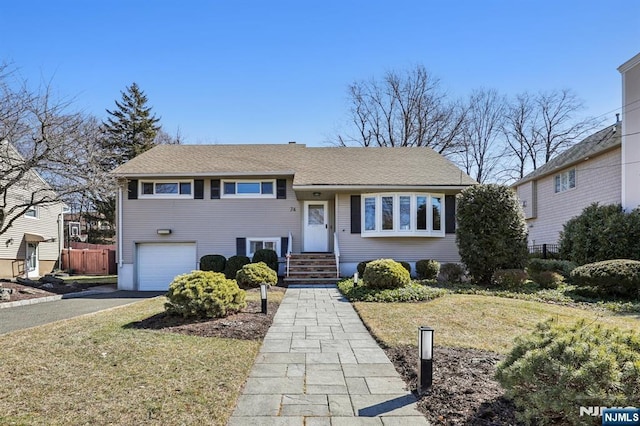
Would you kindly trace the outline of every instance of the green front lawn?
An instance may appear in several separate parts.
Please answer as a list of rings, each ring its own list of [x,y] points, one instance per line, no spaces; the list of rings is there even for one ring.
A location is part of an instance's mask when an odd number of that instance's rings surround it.
[[[417,328],[423,325],[435,328],[435,345],[479,349],[502,353],[508,352],[511,348],[515,337],[532,331],[537,323],[552,317],[564,324],[584,319],[590,322],[627,329],[640,330],[640,319],[636,316],[623,316],[603,311],[602,312],[538,302],[481,295],[449,294],[427,302],[411,303],[386,303],[354,302],[356,309],[373,334],[388,347],[403,345],[417,345]]]
[[[259,349],[261,341],[256,341],[190,336],[126,327],[130,323],[147,318],[163,311],[164,296],[95,314],[1,336],[0,355],[0,424],[159,424],[226,424]]]

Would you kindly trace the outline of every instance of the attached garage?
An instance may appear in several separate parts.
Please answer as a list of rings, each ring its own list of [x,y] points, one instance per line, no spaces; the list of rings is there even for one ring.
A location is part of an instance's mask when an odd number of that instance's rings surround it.
[[[138,289],[142,291],[165,291],[175,276],[195,270],[197,265],[196,250],[196,243],[140,243],[136,245],[137,259],[137,263]]]

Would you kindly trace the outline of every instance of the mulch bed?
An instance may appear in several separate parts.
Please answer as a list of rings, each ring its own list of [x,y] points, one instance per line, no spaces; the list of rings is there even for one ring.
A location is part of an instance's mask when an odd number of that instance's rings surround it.
[[[4,288],[13,289],[13,291],[8,301],[0,301],[2,303],[39,298],[78,292],[94,286],[92,284],[82,283],[55,284],[53,283],[41,283],[34,280],[34,284],[27,285],[6,281],[0,281],[0,287]]]
[[[201,320],[181,317],[163,312],[129,325],[133,328],[158,330],[165,332],[177,333],[205,337],[214,337],[231,338],[247,340],[262,340],[268,331],[280,302],[268,301],[267,315],[261,314],[261,301],[249,301],[246,308],[239,312],[228,316],[224,318],[206,319]],[[279,291],[284,292],[286,288],[271,286],[269,292]],[[249,289],[248,293],[257,293],[260,289]]]
[[[469,349],[435,347],[433,358],[433,388],[419,399],[418,408],[432,425],[513,425],[518,424],[515,418],[515,406],[503,396],[504,390],[494,378],[497,363],[504,357],[491,352]],[[384,349],[414,394],[417,390],[417,379],[418,352],[416,347],[403,346]]]

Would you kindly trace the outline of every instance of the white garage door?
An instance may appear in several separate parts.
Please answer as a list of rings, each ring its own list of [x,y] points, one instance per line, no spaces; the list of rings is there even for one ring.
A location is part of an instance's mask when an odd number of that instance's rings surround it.
[[[138,282],[138,289],[142,291],[165,291],[175,276],[191,271],[196,269],[196,243],[146,243],[137,245],[137,260]]]

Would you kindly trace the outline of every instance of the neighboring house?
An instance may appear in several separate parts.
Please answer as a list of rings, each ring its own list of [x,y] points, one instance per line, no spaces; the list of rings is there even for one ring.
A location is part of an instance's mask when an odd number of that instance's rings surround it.
[[[557,244],[563,225],[570,219],[580,214],[584,208],[595,202],[602,204],[621,203],[621,124],[617,122],[593,134],[562,153],[520,180],[513,185],[522,204],[528,228],[529,245]]]
[[[207,254],[246,255],[250,257],[259,248],[273,248],[283,259],[290,253],[313,252],[332,253],[338,260],[341,275],[352,275],[359,261],[386,257],[411,262],[429,258],[444,262],[456,262],[460,260],[455,239],[455,194],[476,182],[449,161],[429,148],[316,148],[294,143],[276,145],[163,145],[155,147],[114,170],[120,184],[117,209],[118,287],[122,289],[157,290],[166,289],[174,276],[197,268],[200,257]]]
[[[530,245],[556,244],[565,223],[570,219],[580,214],[584,208],[595,202],[602,204],[621,204],[627,211],[640,206],[640,54],[637,54],[618,68],[622,76],[622,121],[597,132],[551,160],[513,185],[522,203],[529,230],[529,241]]]
[[[113,233],[111,225],[105,218],[103,214],[96,212],[90,212],[86,213],[64,213],[64,220],[65,226],[64,231],[66,246],[69,246],[68,242],[72,241],[87,242],[90,234],[100,234],[106,242],[104,242],[110,244],[114,242]]]
[[[58,262],[61,249],[63,203],[53,203],[53,204],[33,206],[14,221],[11,227],[0,236],[0,277],[21,277],[36,278],[52,271]],[[50,189],[49,185],[34,171],[29,171],[19,183],[10,187],[7,199],[9,204],[29,200],[34,190]],[[0,143],[0,160],[4,163],[8,161],[24,161],[15,148],[5,141]],[[11,216],[6,219],[10,220]]]
[[[622,204],[625,209],[630,210],[640,206],[640,52],[618,68],[622,78],[622,177]]]

